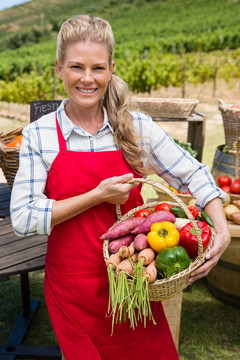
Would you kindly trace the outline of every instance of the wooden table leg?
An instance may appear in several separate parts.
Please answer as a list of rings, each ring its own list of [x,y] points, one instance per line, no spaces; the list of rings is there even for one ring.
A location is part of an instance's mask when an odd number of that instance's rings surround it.
[[[42,359],[57,360],[61,359],[61,354],[60,350],[58,346],[37,346],[21,345],[30,327],[32,321],[37,311],[41,301],[35,300],[30,300],[30,296],[29,279],[28,273],[23,273],[25,274],[21,274],[21,284],[22,306],[23,308],[7,341],[6,344],[0,344],[0,360],[15,360],[16,358],[31,359]]]
[[[197,159],[197,160],[201,162],[202,160],[203,150],[205,138],[205,137],[206,117],[202,114],[202,121],[189,121],[188,124],[188,130],[187,141],[191,143],[191,147],[198,152]]]

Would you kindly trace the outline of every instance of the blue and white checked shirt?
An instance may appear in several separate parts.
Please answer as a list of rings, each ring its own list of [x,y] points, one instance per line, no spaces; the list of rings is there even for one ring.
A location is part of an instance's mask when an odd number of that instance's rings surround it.
[[[19,236],[34,234],[49,234],[51,230],[51,212],[53,200],[46,197],[44,190],[49,170],[59,150],[55,119],[55,113],[53,112],[42,117],[38,120],[28,125],[23,131],[23,138],[20,153],[20,164],[13,187],[10,207],[12,224],[15,231]],[[166,134],[149,116],[136,112],[132,112],[134,119],[134,128],[143,138],[144,145],[150,156],[150,160],[155,169],[156,173],[172,186],[183,192],[190,190],[196,199],[196,203],[202,208],[212,199],[218,197],[224,198],[224,194],[216,185],[208,167],[198,162],[185,151],[174,143],[173,139]],[[113,136],[113,131],[108,121],[106,110],[104,108],[104,120],[102,128],[95,135],[90,134],[74,124],[67,116],[64,109],[65,99],[58,108],[58,120],[67,145],[67,149],[71,151],[89,151],[93,152],[104,151],[117,151]]]

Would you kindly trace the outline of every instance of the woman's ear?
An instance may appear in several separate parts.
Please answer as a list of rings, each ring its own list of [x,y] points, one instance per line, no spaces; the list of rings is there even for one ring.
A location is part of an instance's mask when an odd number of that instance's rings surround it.
[[[109,82],[111,79],[112,75],[114,71],[115,65],[115,61],[112,61],[112,64],[110,68],[109,77]]]
[[[57,59],[55,61],[56,68],[59,75],[60,79],[63,79],[62,69],[62,65],[61,67]]]

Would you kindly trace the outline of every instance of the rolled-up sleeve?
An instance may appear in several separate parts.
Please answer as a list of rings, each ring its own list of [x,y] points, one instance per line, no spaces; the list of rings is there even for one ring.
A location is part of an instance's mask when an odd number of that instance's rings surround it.
[[[52,204],[54,200],[48,199],[44,193],[48,172],[47,166],[42,160],[42,158],[39,144],[40,140],[38,133],[37,127],[32,126],[24,129],[22,134],[24,135],[20,151],[19,162],[20,162],[18,171],[15,178],[14,185],[12,190],[10,206],[10,212],[12,225],[15,232],[18,236],[24,236],[34,234],[43,234],[47,235],[50,233],[51,219]]]
[[[207,165],[201,163],[194,158],[186,151],[175,143],[173,139],[157,124],[149,117],[138,113],[134,115],[139,128],[140,134],[144,140],[144,145],[149,155],[149,163],[157,175],[162,178],[169,184],[178,190],[184,193],[190,192],[196,199],[196,204],[199,208],[203,209],[209,201],[215,198],[220,197],[224,203],[226,194],[221,189],[217,187],[212,175]]]

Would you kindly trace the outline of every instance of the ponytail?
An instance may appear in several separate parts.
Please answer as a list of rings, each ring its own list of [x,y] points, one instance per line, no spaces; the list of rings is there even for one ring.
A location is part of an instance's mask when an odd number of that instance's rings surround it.
[[[130,95],[129,88],[126,82],[115,74],[113,74],[103,100],[103,104],[107,111],[110,124],[113,128],[115,144],[121,149],[125,159],[136,172],[140,174],[148,174],[150,171],[144,167],[142,160],[146,154],[143,148],[140,144],[140,136],[136,136],[133,126],[133,118],[129,111],[129,103]]]

